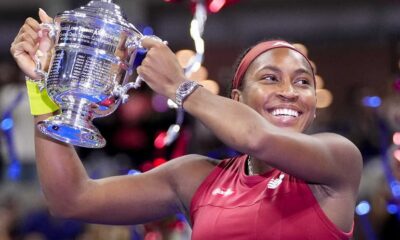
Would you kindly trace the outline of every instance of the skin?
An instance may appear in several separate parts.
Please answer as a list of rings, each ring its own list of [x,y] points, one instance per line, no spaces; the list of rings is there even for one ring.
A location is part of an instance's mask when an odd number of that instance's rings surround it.
[[[227,145],[241,152],[251,155],[255,160],[255,172],[260,173],[272,168],[276,168],[308,182],[321,207],[328,217],[340,229],[347,232],[351,230],[355,203],[362,169],[362,159],[359,151],[350,141],[336,134],[326,133],[307,135],[302,133],[311,123],[315,115],[315,90],[312,79],[310,66],[297,52],[287,49],[275,49],[261,55],[251,65],[245,75],[243,90],[233,90],[231,99],[215,95],[204,88],[198,88],[184,102],[184,109],[199,120]],[[115,224],[133,224],[156,219],[181,211],[188,216],[191,200],[197,188],[208,174],[214,169],[217,161],[204,156],[188,155],[170,161],[148,172],[134,176],[119,176],[94,180],[89,178],[80,160],[73,147],[48,138],[36,130],[35,141],[37,164],[40,181],[51,212],[56,216],[79,219],[91,222]],[[186,80],[182,70],[173,52],[161,42],[146,38],[141,44],[148,49],[147,56],[137,71],[153,90],[171,99],[175,99],[175,91],[182,82]],[[46,37],[40,38],[38,34],[39,22],[29,17],[12,43],[11,52],[22,71],[29,76],[35,77],[32,68],[32,56],[38,48],[45,50]],[[285,116],[272,116],[273,110],[280,108],[294,109],[300,113],[296,118]],[[50,21],[50,18],[43,12],[39,13],[42,22]],[[35,123],[49,116],[35,116]],[[226,119],[236,119],[227,124]]]

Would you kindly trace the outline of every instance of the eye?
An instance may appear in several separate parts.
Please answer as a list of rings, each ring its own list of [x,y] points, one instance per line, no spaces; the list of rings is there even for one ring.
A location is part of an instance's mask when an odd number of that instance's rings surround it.
[[[268,82],[275,82],[279,81],[278,77],[275,75],[269,74],[264,76],[263,75],[262,79],[267,81]]]
[[[296,80],[295,83],[297,85],[303,86],[307,86],[311,85],[311,80],[310,80],[306,78],[300,78]]]

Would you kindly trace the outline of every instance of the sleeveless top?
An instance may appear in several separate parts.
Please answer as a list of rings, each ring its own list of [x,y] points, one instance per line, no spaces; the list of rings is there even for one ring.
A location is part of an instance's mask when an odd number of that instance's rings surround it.
[[[247,176],[245,170],[247,155],[223,160],[206,178],[196,191],[191,202],[190,212],[193,225],[192,230],[192,240],[231,239],[237,240],[278,239],[293,240],[310,239],[348,239],[352,237],[353,231],[346,233],[337,228],[324,213],[306,182],[275,169],[261,175]]]

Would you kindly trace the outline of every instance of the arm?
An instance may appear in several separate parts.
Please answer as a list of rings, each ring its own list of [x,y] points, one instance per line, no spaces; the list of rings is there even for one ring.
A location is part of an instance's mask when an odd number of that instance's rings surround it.
[[[81,219],[89,221],[107,223],[138,223],[168,215],[177,212],[181,206],[176,193],[170,171],[174,164],[167,164],[148,173],[141,174],[137,176],[120,176],[97,180],[93,180],[89,178],[79,157],[72,146],[48,138],[36,129],[35,134],[35,147],[37,166],[40,182],[51,212],[55,215],[63,217]],[[39,23],[32,18],[28,18],[13,42],[11,48],[11,52],[18,65],[24,73],[32,78],[37,77],[33,70],[34,64],[33,57],[39,48],[45,55],[51,47],[45,44],[49,39],[39,37]],[[47,118],[49,115],[34,116],[35,123]],[[48,16],[42,11],[40,15],[42,21],[51,21]]]
[[[310,135],[284,130],[274,126],[262,118],[257,112],[243,104],[221,97],[213,95],[205,89],[201,88],[190,95],[184,105],[186,111],[198,118],[207,126],[221,139],[227,144],[239,151],[247,153],[255,158],[263,160],[268,164],[292,175],[313,183],[323,184],[336,188],[348,185],[349,181],[354,183],[353,187],[357,187],[362,168],[362,158],[358,149],[349,141],[343,137],[332,133],[325,133]]]
[[[181,207],[176,199],[176,194],[171,184],[172,179],[169,173],[173,164],[166,164],[147,173],[143,173],[135,176],[118,176],[95,180],[90,179],[73,147],[48,138],[36,129],[35,136],[35,146],[38,172],[43,191],[52,214],[62,217],[79,219],[92,222],[115,224],[134,224],[152,220],[170,215],[179,212]],[[35,117],[36,122],[45,116]]]
[[[184,101],[184,109],[205,124],[220,139],[226,144],[237,150],[248,154],[288,173],[312,183],[324,184],[335,188],[351,186],[353,193],[356,190],[361,172],[362,160],[358,149],[348,140],[335,134],[327,134],[307,135],[277,128],[268,122],[255,111],[244,104],[212,94],[204,88],[199,88]],[[172,52],[163,44],[150,39],[145,41],[143,45],[150,49],[138,72],[153,90],[175,100],[175,91],[185,78]]]

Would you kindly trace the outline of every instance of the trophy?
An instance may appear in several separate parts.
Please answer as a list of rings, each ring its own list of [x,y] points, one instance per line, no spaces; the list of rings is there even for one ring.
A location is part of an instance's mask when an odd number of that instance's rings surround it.
[[[38,123],[39,130],[46,135],[56,139],[73,145],[90,148],[101,148],[107,143],[92,122],[94,118],[106,116],[114,112],[120,103],[128,100],[127,92],[131,89],[140,86],[140,77],[138,76],[135,82],[127,82],[134,71],[134,62],[144,36],[132,24],[127,21],[118,5],[109,0],[92,0],[86,5],[74,10],[64,12],[56,15],[52,24],[42,24],[42,28],[47,30],[50,37],[54,42],[49,68],[47,72],[42,71],[40,61],[36,60],[36,71],[44,79],[42,83],[49,96],[60,108],[60,114],[56,115]]]

